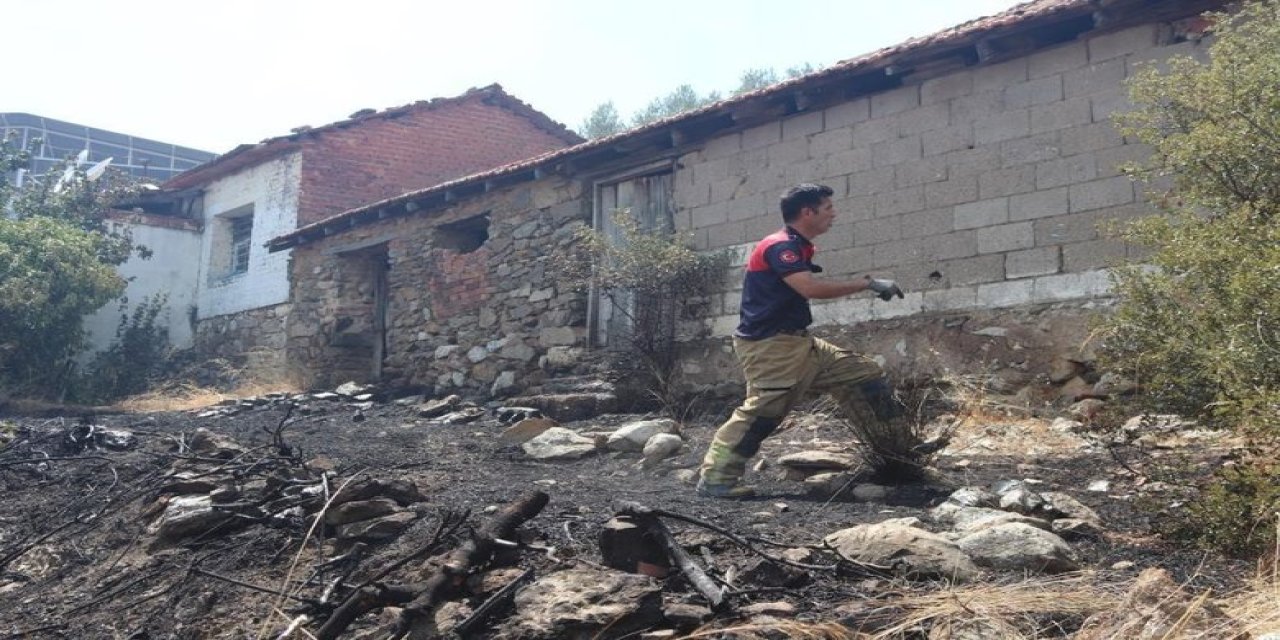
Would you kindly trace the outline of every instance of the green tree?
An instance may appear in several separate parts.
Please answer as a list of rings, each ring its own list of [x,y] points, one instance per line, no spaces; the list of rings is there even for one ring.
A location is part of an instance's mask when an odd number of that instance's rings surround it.
[[[1233,467],[1224,467],[1179,511],[1160,526],[1162,530],[1209,547],[1240,554],[1258,553],[1274,543],[1275,512],[1280,503],[1280,482],[1274,462],[1280,424],[1280,50],[1280,2],[1247,2],[1237,15],[1218,14],[1208,64],[1181,57],[1140,71],[1130,86],[1136,110],[1119,118],[1122,131],[1153,147],[1151,161],[1129,171],[1157,188],[1152,199],[1164,212],[1122,227],[1119,236],[1150,251],[1141,264],[1116,270],[1114,281],[1119,306],[1105,321],[1104,359],[1110,368],[1128,371],[1145,389],[1141,398],[1154,412],[1181,412],[1212,424],[1240,429],[1250,440],[1250,455]]]
[[[585,138],[592,139],[604,137],[619,133],[627,128],[612,101],[608,101],[597,106],[584,121],[579,129],[579,134]]]
[[[45,176],[26,179],[20,188],[9,178],[16,170],[28,168],[32,154],[6,137],[0,147],[0,209],[0,283],[0,383],[6,390],[53,395],[67,381],[72,357],[83,348],[83,317],[122,295],[126,282],[115,270],[135,251],[146,252],[133,244],[129,235],[110,231],[103,216],[107,204],[127,188],[113,176],[93,181],[70,160]]]
[[[693,110],[721,99],[720,93],[713,91],[704,95],[700,94],[690,84],[682,84],[664,96],[654,99],[632,117],[632,126],[637,127],[685,112]]]

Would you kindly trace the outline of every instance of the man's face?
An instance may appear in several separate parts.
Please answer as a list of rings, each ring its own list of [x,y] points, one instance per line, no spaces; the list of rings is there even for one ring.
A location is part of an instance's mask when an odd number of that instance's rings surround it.
[[[806,214],[810,219],[810,224],[816,236],[826,232],[832,227],[836,213],[830,197],[822,198],[822,200],[817,208],[805,208]]]

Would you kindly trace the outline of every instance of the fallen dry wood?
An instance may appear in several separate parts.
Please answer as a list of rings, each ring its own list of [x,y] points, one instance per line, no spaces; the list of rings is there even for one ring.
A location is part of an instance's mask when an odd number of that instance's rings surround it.
[[[725,589],[714,582],[682,547],[654,510],[633,502],[621,503],[618,515],[630,516],[647,529],[657,539],[662,543],[672,561],[682,572],[696,590],[706,598],[714,610],[721,610],[727,605]]]
[[[317,640],[333,640],[339,637],[354,621],[367,612],[387,606],[406,605],[393,637],[402,638],[430,620],[430,612],[454,593],[469,570],[488,561],[495,545],[495,540],[509,538],[520,525],[540,513],[550,499],[544,492],[532,492],[499,511],[464,543],[445,557],[438,571],[424,582],[406,586],[396,585],[371,584],[355,590],[315,633]]]

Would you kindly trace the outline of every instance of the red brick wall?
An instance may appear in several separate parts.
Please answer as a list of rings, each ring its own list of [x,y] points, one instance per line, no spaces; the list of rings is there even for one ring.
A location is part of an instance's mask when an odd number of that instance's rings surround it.
[[[480,308],[497,291],[489,283],[489,267],[490,251],[483,247],[471,253],[463,254],[443,249],[432,249],[429,255],[430,266],[427,287],[432,300],[441,302],[434,307],[436,320],[446,320],[454,316],[473,312]]]
[[[477,99],[411,110],[401,117],[365,119],[345,128],[327,129],[304,143],[298,226],[318,221],[349,209],[524,159],[569,145],[562,139],[537,127],[532,121],[500,106],[488,105]]]

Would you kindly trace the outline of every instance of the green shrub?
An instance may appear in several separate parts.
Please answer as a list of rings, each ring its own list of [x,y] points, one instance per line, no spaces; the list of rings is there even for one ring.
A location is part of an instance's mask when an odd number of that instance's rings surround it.
[[[1219,469],[1207,485],[1180,510],[1174,513],[1165,513],[1157,521],[1157,528],[1168,537],[1193,543],[1200,547],[1240,557],[1256,557],[1271,549],[1275,543],[1278,512],[1280,508],[1280,466],[1273,461],[1259,458],[1246,463]]]
[[[1254,2],[1233,16],[1219,15],[1207,65],[1184,57],[1168,61],[1165,72],[1153,66],[1137,73],[1130,88],[1137,110],[1118,118],[1123,131],[1154,148],[1150,163],[1129,169],[1133,175],[1165,188],[1153,198],[1166,214],[1137,221],[1119,230],[1121,238],[1150,250],[1143,263],[1115,271],[1114,283],[1119,302],[1116,312],[1105,320],[1104,365],[1127,373],[1143,385],[1145,403],[1157,412],[1176,411],[1219,426],[1240,427],[1257,437],[1280,436],[1280,78],[1280,2]]]
[[[114,339],[107,349],[97,354],[87,367],[76,388],[76,399],[87,402],[106,402],[147,391],[151,384],[165,369],[169,361],[170,351],[167,328],[156,321],[167,303],[167,294],[157,294],[146,299],[135,307],[131,313],[123,314]]]

